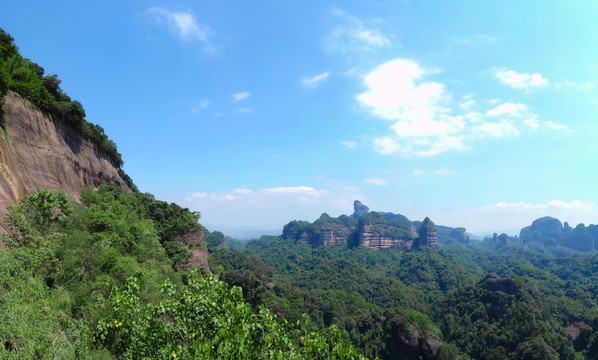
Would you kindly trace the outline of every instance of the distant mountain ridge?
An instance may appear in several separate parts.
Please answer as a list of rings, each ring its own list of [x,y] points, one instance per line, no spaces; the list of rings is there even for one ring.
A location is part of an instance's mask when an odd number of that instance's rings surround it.
[[[420,246],[427,246],[433,249],[437,249],[440,242],[455,242],[466,243],[470,240],[465,228],[452,228],[444,226],[436,226],[428,217],[422,222],[413,222],[403,215],[399,214],[372,211],[358,200],[354,201],[354,212],[351,216],[344,215],[334,218],[325,213],[312,223],[294,220],[284,226],[282,237],[287,240],[291,239],[304,241],[314,248],[327,245],[333,245],[337,246],[345,244],[351,247],[361,245],[378,250],[394,249],[400,251],[407,251]]]
[[[547,216],[535,220],[530,226],[524,227],[521,231],[519,236],[525,246],[532,246],[536,243],[545,246],[560,246],[583,252],[598,250],[598,225],[591,224],[587,227],[580,222],[574,229],[566,222],[562,223],[559,219]]]

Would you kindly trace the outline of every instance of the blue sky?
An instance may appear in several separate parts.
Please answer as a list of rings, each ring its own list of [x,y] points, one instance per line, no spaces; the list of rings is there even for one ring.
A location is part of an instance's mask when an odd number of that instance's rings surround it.
[[[334,216],[353,213],[352,202],[357,198],[374,210],[402,213],[414,221],[428,216],[438,224],[465,227],[474,232],[521,228],[539,216],[552,215],[570,223],[598,223],[596,175],[598,152],[598,43],[597,2],[527,1],[374,1],[325,2],[321,1],[116,1],[86,2],[8,1],[0,14],[0,26],[10,33],[24,55],[60,77],[64,91],[85,106],[88,121],[100,124],[119,147],[127,171],[142,191],[202,212],[202,222],[212,229],[243,227],[278,230],[291,219],[314,220],[324,211]]]

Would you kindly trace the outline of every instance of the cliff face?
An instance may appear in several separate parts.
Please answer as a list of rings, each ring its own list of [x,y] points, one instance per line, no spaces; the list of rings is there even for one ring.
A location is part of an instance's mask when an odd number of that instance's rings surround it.
[[[433,249],[438,249],[439,245],[438,244],[437,228],[436,228],[434,223],[427,217],[426,217],[423,222],[420,228],[419,233],[419,245],[422,246],[426,245]]]
[[[315,247],[329,245],[342,245],[347,239],[351,234],[351,230],[345,226],[333,223],[329,223],[322,226],[317,238],[317,243],[311,245]]]
[[[372,222],[359,221],[358,234],[359,244],[377,250],[394,249],[400,251],[405,251],[409,250],[413,247],[414,239],[400,236],[393,236],[388,234],[393,230],[393,225],[387,224],[379,224]]]
[[[197,268],[202,268],[207,273],[211,272],[209,267],[208,260],[208,256],[207,245],[204,239],[204,231],[202,230],[187,233],[186,245],[182,245],[192,254],[192,258],[187,264],[177,267],[177,270],[183,270]]]
[[[67,124],[57,121],[46,115],[15,93],[11,92],[5,98],[4,112],[3,116],[6,130],[0,129],[0,199],[0,214],[5,213],[6,205],[13,204],[25,195],[36,192],[39,188],[44,187],[54,190],[64,189],[72,201],[80,201],[79,190],[87,184],[96,187],[102,183],[117,183],[125,192],[130,190],[118,173],[118,170],[110,160],[107,154],[91,141],[83,137]]]

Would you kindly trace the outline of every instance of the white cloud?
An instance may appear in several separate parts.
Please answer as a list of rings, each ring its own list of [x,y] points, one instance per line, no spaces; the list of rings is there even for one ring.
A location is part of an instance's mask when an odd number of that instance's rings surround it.
[[[190,110],[191,114],[195,114],[204,109],[208,107],[210,103],[210,101],[206,99],[202,99],[197,105]]]
[[[498,39],[498,37],[485,34],[482,34],[469,37],[453,37],[449,39],[450,43],[461,45],[482,45],[496,42]]]
[[[248,107],[243,107],[245,108],[242,108],[236,111],[235,113],[249,113],[253,111],[253,109]]]
[[[344,53],[358,51],[369,51],[383,48],[392,47],[392,41],[379,30],[366,26],[363,20],[351,15],[340,9],[334,9],[332,14],[340,20],[341,24],[334,27],[327,37],[326,42],[326,47],[329,52],[337,52]]]
[[[567,125],[555,123],[552,121],[546,121],[542,124],[547,128],[553,130],[566,132],[571,133],[572,131]]]
[[[533,211],[541,210],[539,211],[560,209],[569,210],[590,210],[594,208],[594,203],[585,203],[578,200],[574,200],[568,203],[557,199],[544,203],[536,203],[520,202],[512,203],[500,202],[494,205],[492,205],[489,207],[506,211],[513,211],[517,212],[534,210]]]
[[[357,143],[354,141],[340,141],[340,144],[352,150],[355,150],[357,147]]]
[[[536,118],[531,118],[523,120],[524,124],[535,130],[536,129],[538,129],[540,125],[540,121]]]
[[[494,117],[504,116],[506,115],[510,116],[521,117],[529,114],[526,105],[521,103],[505,103],[487,111],[485,116]]]
[[[508,70],[505,68],[499,68],[494,71],[494,75],[499,81],[502,85],[520,90],[527,91],[532,88],[542,88],[548,86],[548,79],[544,78],[541,74],[537,73],[532,74],[524,73],[518,73],[513,70]]]
[[[445,167],[442,167],[436,170],[429,170],[415,169],[413,170],[413,174],[417,176],[424,176],[437,175],[444,176],[455,175],[459,174],[458,172],[449,170]]]
[[[434,156],[450,151],[462,151],[471,148],[473,143],[487,139],[500,139],[517,136],[526,129],[537,129],[541,126],[547,130],[558,131],[569,131],[566,126],[546,121],[542,122],[524,103],[505,102],[501,104],[498,99],[490,101],[492,108],[479,112],[471,111],[479,106],[473,94],[463,96],[457,106],[466,113],[458,115],[453,114],[452,96],[446,89],[444,84],[428,80],[425,78],[440,71],[425,69],[414,61],[400,58],[384,63],[365,75],[363,81],[366,90],[356,96],[357,102],[370,114],[381,119],[394,122],[389,127],[391,134],[374,138],[373,145],[375,150],[384,155],[397,154],[404,157],[427,157]],[[486,101],[482,105],[489,105]]]
[[[233,97],[233,101],[236,102],[243,100],[247,98],[252,94],[246,91],[244,91],[242,92],[231,95]]]
[[[374,149],[380,153],[384,155],[399,153],[401,150],[401,145],[398,139],[394,138],[390,136],[385,136],[374,139]]]
[[[463,117],[448,115],[449,110],[446,106],[450,99],[450,95],[446,93],[444,85],[438,82],[422,81],[424,75],[439,72],[435,70],[425,70],[414,61],[402,59],[395,59],[381,65],[365,76],[364,81],[367,91],[357,95],[357,101],[368,111],[379,118],[396,121],[391,127],[394,132],[394,136],[379,137],[374,140],[375,149],[383,154],[389,154],[398,153],[404,156],[432,156],[453,149],[461,149],[465,147],[459,134],[465,125]]]
[[[576,89],[589,90],[593,89],[595,85],[594,82],[590,81],[578,81],[565,80],[561,81],[558,81],[554,82],[555,88],[560,89]]]
[[[327,192],[324,190],[316,190],[315,188],[303,186],[298,186],[294,187],[278,187],[263,189],[260,190],[265,193],[284,194],[294,194],[312,196],[318,197]]]
[[[329,73],[329,71],[326,71],[326,72],[310,77],[303,78],[301,81],[302,85],[306,87],[313,88],[317,87],[328,79]]]
[[[202,216],[202,223],[221,226],[230,226],[232,220],[238,226],[252,226],[260,228],[278,228],[282,233],[282,227],[292,219],[312,221],[318,218],[322,212],[326,212],[333,216],[350,213],[353,209],[353,200],[358,199],[366,200],[358,189],[348,189],[342,186],[332,186],[334,190],[318,189],[308,186],[282,186],[258,189],[241,188],[220,192],[199,192],[191,194],[181,201],[182,205],[201,212]]]
[[[478,137],[483,138],[488,138],[499,139],[507,137],[515,137],[519,135],[519,131],[510,120],[503,119],[499,122],[492,122],[484,123],[480,125],[474,127],[473,131]]]
[[[465,226],[469,232],[490,234],[494,232],[501,232],[506,231],[512,235],[518,235],[520,229],[531,224],[534,220],[546,216],[556,217],[563,222],[567,221],[573,227],[579,223],[595,223],[598,216],[598,206],[591,202],[584,202],[579,200],[567,201],[556,199],[550,201],[537,203],[529,202],[499,202],[491,205],[469,206],[458,206],[446,208],[420,208],[416,205],[410,209],[410,218],[422,218],[429,215],[437,224],[449,226]]]
[[[374,178],[369,178],[364,180],[364,182],[372,185],[379,186],[387,186],[388,184],[387,180],[379,178],[373,177]]]
[[[194,16],[191,12],[174,12],[158,7],[152,7],[145,12],[154,19],[158,23],[166,23],[170,29],[171,32],[185,41],[200,41],[204,46],[204,51],[211,52],[214,50],[209,40],[210,28],[197,22]]]
[[[193,193],[185,199],[189,201],[199,199],[204,199],[208,197],[208,194],[205,192],[197,192]]]
[[[459,105],[460,109],[464,111],[469,111],[473,109],[476,105],[477,103],[475,99],[474,98],[473,94],[469,94],[462,97],[462,101]]]

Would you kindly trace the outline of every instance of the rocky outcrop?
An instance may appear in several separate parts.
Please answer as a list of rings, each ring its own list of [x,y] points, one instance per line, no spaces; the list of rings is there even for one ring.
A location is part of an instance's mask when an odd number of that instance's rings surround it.
[[[342,222],[343,217],[333,218],[324,212],[313,224],[306,221],[292,221],[284,226],[282,237],[285,239],[292,239],[302,241],[314,248],[327,245],[341,245],[345,243],[356,227],[347,225],[350,221]],[[346,215],[344,221],[349,219]]]
[[[358,234],[359,244],[368,247],[378,250],[394,249],[400,251],[406,251],[412,249],[414,241],[415,239],[401,236],[395,236],[389,235],[393,229],[393,226],[388,224],[379,224],[367,222],[360,222],[358,228]]]
[[[413,248],[414,242],[417,237],[413,224],[403,216],[386,213],[373,212],[363,216],[359,219],[357,236],[358,244],[378,250],[394,249],[400,251],[406,251]]]
[[[463,227],[458,227],[453,229],[450,233],[450,237],[455,241],[459,243],[468,244],[470,239],[465,228]]]
[[[580,251],[591,251],[597,249],[598,235],[598,225],[592,225],[586,226],[583,224],[579,224],[573,229],[566,221],[563,225],[558,219],[550,217],[544,217],[536,220],[529,226],[521,229],[520,237],[526,246],[530,246],[535,243],[544,246],[561,246]]]
[[[495,274],[488,274],[479,282],[480,286],[492,292],[501,291],[510,295],[516,294],[518,287],[516,282],[514,278],[501,278]]]
[[[5,98],[5,104],[3,108],[3,119],[7,129],[0,129],[0,200],[0,213],[5,212],[6,205],[13,204],[25,195],[33,193],[43,187],[53,190],[64,189],[72,201],[80,201],[80,189],[86,185],[96,187],[103,183],[116,183],[125,191],[131,191],[118,172],[118,168],[113,164],[108,155],[89,139],[83,137],[68,124],[55,120],[38,109],[15,93],[11,92]]]
[[[423,221],[419,231],[419,239],[418,246],[427,246],[433,249],[438,249],[439,245],[438,244],[438,237],[437,230],[434,223],[427,217]]]
[[[440,342],[439,337],[430,334],[426,337],[421,337],[417,328],[413,327],[399,335],[398,339],[396,339],[396,346],[399,351],[397,351],[398,359],[436,359]]]
[[[312,246],[316,247],[328,245],[341,245],[346,242],[348,238],[351,234],[351,230],[345,226],[333,223],[328,223],[323,225],[317,237],[317,242],[312,242]]]
[[[352,215],[353,218],[358,219],[363,215],[369,212],[369,207],[368,207],[363,204],[358,200],[355,200],[354,203],[354,212]]]
[[[205,272],[209,273],[210,271],[208,260],[208,256],[207,245],[204,239],[204,230],[201,230],[188,233],[186,239],[181,239],[182,245],[184,247],[192,254],[191,260],[186,264],[178,266],[176,270],[182,270],[198,268],[204,269]]]
[[[407,251],[418,246],[427,246],[434,250],[439,248],[440,230],[445,242],[451,242],[468,243],[469,237],[465,228],[454,228],[442,226],[438,227],[427,217],[423,222],[417,221],[413,222],[403,215],[386,212],[369,211],[369,208],[356,199],[354,205],[354,213],[350,216],[344,215],[334,218],[324,213],[314,223],[294,220],[284,226],[282,236],[285,239],[305,242],[314,248],[327,245],[333,245],[337,246],[346,244],[350,247],[355,247],[361,245],[378,250],[394,249],[400,251]]]

